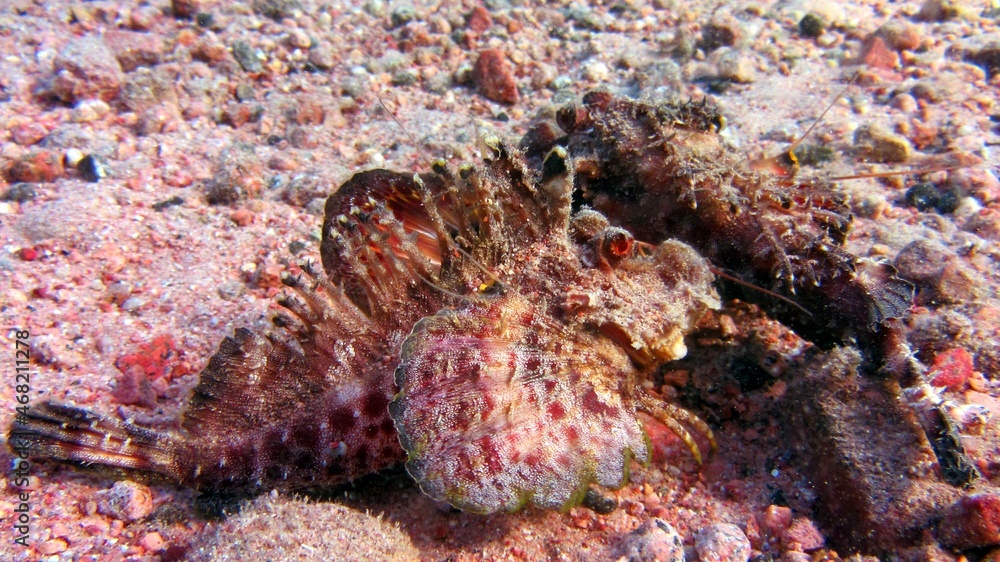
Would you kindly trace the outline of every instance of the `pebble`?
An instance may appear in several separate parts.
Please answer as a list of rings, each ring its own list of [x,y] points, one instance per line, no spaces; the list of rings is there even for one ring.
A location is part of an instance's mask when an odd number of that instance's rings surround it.
[[[79,100],[96,98],[106,101],[111,101],[117,96],[124,74],[120,64],[114,54],[104,41],[98,38],[88,36],[71,40],[59,53],[53,61],[54,78],[51,87],[54,94],[65,102],[74,103]]]
[[[761,528],[767,537],[779,537],[790,524],[792,520],[792,513],[790,508],[784,506],[770,505],[766,509],[760,523]]]
[[[106,177],[107,177],[107,169],[106,165],[100,157],[93,154],[89,154],[81,159],[77,164],[76,168],[83,178],[90,182],[97,182]]]
[[[91,99],[89,100],[83,100],[76,104],[70,115],[70,120],[76,123],[85,123],[98,121],[106,116],[110,111],[110,106],[102,100],[98,99]]]
[[[56,538],[54,539],[50,539],[43,542],[36,547],[38,553],[46,556],[56,554],[65,551],[68,547],[67,542],[62,539]]]
[[[700,562],[746,562],[750,559],[752,548],[749,540],[742,530],[735,525],[724,523],[719,523],[699,529],[695,534],[695,546]]]
[[[128,72],[140,67],[151,67],[160,63],[164,54],[164,43],[156,34],[142,33],[124,30],[110,29],[104,33],[104,39],[117,59],[123,71]]]
[[[493,25],[493,20],[488,10],[482,6],[476,6],[468,16],[466,20],[466,25],[469,30],[479,33],[489,30]]]
[[[54,151],[46,150],[41,150],[24,155],[13,162],[8,169],[8,174],[13,181],[20,182],[28,182],[33,183],[54,181],[64,175],[63,158]]]
[[[166,545],[166,543],[160,534],[156,531],[145,534],[142,539],[140,539],[139,543],[147,552],[154,552],[163,550]]]
[[[195,16],[201,9],[199,0],[171,0],[171,9],[174,16],[183,19],[189,19]]]
[[[329,44],[325,42],[320,42],[309,51],[308,61],[320,70],[328,70],[334,67],[336,63],[336,59],[333,50]]]
[[[739,50],[726,48],[720,49],[716,65],[717,71],[720,78],[738,83],[750,83],[755,81],[756,77],[756,72],[752,60],[746,55]]]
[[[869,67],[887,70],[894,70],[900,65],[900,59],[898,53],[889,49],[885,41],[881,36],[874,34],[866,38],[859,55],[859,61]]]
[[[258,74],[262,73],[264,69],[263,64],[257,54],[257,51],[247,42],[242,40],[238,40],[233,43],[232,51],[234,57],[243,69],[247,72],[253,74]]]
[[[630,562],[684,562],[685,558],[683,542],[679,534],[669,523],[659,518],[653,518],[625,537],[620,546],[620,555]]]
[[[939,22],[956,17],[959,12],[950,0],[926,0],[916,15],[916,20],[931,22]]]
[[[815,39],[821,35],[824,31],[825,25],[822,19],[814,14],[810,13],[807,14],[800,20],[798,25],[799,31],[803,36]]]
[[[966,58],[970,61],[982,67],[991,78],[1000,72],[1000,42],[993,41],[989,43],[980,49],[970,53]]]
[[[862,157],[871,162],[886,163],[901,163],[909,160],[913,152],[913,148],[910,142],[904,137],[887,131],[877,126],[873,125],[860,128],[854,134],[854,147]]]
[[[263,188],[264,168],[252,145],[237,143],[222,152],[216,164],[216,169],[212,179],[208,182],[206,195],[210,204],[228,204],[249,198],[257,198]]]
[[[295,18],[296,12],[301,11],[302,7],[301,3],[297,0],[253,0],[252,7],[255,13],[268,17],[276,21],[280,21],[286,18]]]
[[[971,232],[982,238],[989,240],[1000,241],[1000,210],[991,208],[984,208],[972,216],[963,227],[964,230]]]
[[[938,354],[927,376],[933,386],[945,387],[954,391],[964,386],[972,375],[974,370],[973,359],[969,352],[961,348],[954,348]]]
[[[35,121],[28,121],[30,122],[21,123],[11,128],[11,137],[14,142],[22,146],[29,146],[37,143],[46,137],[48,130],[41,124]]]
[[[1000,545],[1000,494],[985,492],[964,497],[950,507],[938,526],[938,539],[946,546],[960,550],[976,549]]]
[[[472,72],[472,79],[480,94],[494,101],[510,105],[516,104],[520,99],[512,69],[503,52],[496,49],[487,49],[480,53]]]
[[[782,543],[783,547],[789,550],[807,552],[812,552],[821,548],[825,545],[825,538],[816,527],[813,521],[807,518],[796,518],[782,534]]]
[[[20,182],[12,185],[8,188],[0,198],[4,201],[11,201],[19,203],[24,203],[32,200],[38,195],[33,187],[30,183]]]
[[[153,496],[149,487],[133,481],[124,480],[118,482],[109,490],[97,492],[98,512],[102,514],[124,522],[130,522],[147,517],[153,511]]]
[[[599,83],[605,82],[608,78],[610,74],[610,71],[606,64],[602,62],[594,62],[587,65],[584,69],[583,74],[586,79],[592,82]]]
[[[922,40],[920,31],[916,26],[901,19],[891,19],[878,29],[876,33],[886,41],[888,47],[897,51],[909,50],[913,51],[920,47]]]
[[[161,14],[160,10],[153,6],[144,6],[135,9],[130,13],[129,25],[130,29],[137,31],[147,31],[151,29],[157,19]]]
[[[412,5],[403,4],[396,7],[393,10],[390,17],[393,27],[399,27],[417,19],[416,11]]]

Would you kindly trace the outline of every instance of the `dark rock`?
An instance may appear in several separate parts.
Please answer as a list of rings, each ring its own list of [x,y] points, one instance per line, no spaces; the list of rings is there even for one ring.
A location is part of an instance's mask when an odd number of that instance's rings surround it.
[[[174,16],[183,19],[189,19],[199,12],[200,8],[200,0],[171,0],[171,9]]]
[[[247,41],[237,40],[233,45],[233,56],[244,70],[252,74],[259,74],[263,72],[263,64],[257,54],[257,52]]]
[[[791,418],[786,425],[789,438],[803,447],[804,470],[818,495],[814,516],[827,535],[828,546],[840,552],[888,553],[919,543],[925,531],[960,494],[960,490],[932,477],[916,479],[909,476],[915,468],[933,464],[936,458],[924,431],[901,401],[898,387],[889,382],[860,374],[861,356],[855,349],[841,348],[818,356],[803,368],[789,389],[786,403],[792,408]]]
[[[983,548],[1000,545],[1000,494],[995,489],[991,491],[963,497],[948,510],[938,526],[938,537],[941,543],[949,547],[961,550]]]
[[[618,508],[618,502],[616,498],[609,495],[605,495],[590,487],[587,491],[582,502],[583,507],[590,509],[596,513],[601,514],[610,514]]]
[[[301,3],[297,0],[254,0],[252,5],[254,12],[272,19],[278,21],[285,18],[294,17],[295,12],[302,9]]]
[[[908,206],[916,208],[919,211],[924,212],[936,208],[940,201],[940,195],[936,187],[932,184],[926,182],[922,182],[916,184],[906,191],[905,200]]]
[[[806,37],[814,38],[819,37],[823,33],[825,26],[821,18],[814,14],[809,13],[805,15],[800,21],[798,25],[799,32]]]
[[[34,199],[37,195],[33,185],[28,183],[20,182],[12,185],[7,190],[2,196],[2,200],[23,203]]]
[[[107,170],[106,165],[101,158],[93,154],[90,154],[81,159],[76,166],[78,171],[84,179],[90,182],[97,182],[106,177],[107,177]]]
[[[394,8],[390,16],[392,25],[394,27],[399,27],[417,19],[416,11],[412,5],[403,4]]]

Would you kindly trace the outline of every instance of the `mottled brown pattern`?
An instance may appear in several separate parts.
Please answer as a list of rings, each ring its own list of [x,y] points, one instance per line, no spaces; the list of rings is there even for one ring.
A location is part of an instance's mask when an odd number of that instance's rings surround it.
[[[473,511],[513,510],[528,502],[551,508],[577,504],[591,482],[614,487],[626,483],[630,458],[646,461],[650,456],[636,410],[644,410],[670,424],[700,461],[705,440],[714,447],[710,429],[700,419],[678,408],[663,406],[639,386],[651,369],[685,354],[684,337],[705,310],[719,306],[708,264],[685,244],[642,245],[595,210],[583,210],[571,217],[573,176],[561,149],[548,154],[541,172],[497,138],[485,138],[486,159],[480,170],[466,165],[455,173],[436,163],[433,174],[413,175],[377,170],[358,174],[327,201],[321,249],[324,272],[305,264],[304,278],[284,277],[292,293],[278,301],[289,311],[274,317],[279,330],[262,335],[241,329],[225,340],[202,374],[177,431],[160,432],[59,404],[38,404],[12,428],[12,446],[27,442],[36,456],[156,473],[190,486],[209,491],[257,492],[276,488],[293,490],[340,483],[400,462],[407,452],[410,471],[428,494]]]

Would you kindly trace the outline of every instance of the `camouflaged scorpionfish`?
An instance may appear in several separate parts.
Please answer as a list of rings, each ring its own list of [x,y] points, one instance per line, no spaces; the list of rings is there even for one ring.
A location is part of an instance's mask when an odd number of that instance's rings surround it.
[[[205,491],[252,493],[274,489],[291,490],[338,484],[403,461],[426,494],[472,512],[515,510],[528,503],[547,508],[565,508],[579,502],[590,484],[614,488],[625,484],[631,459],[647,463],[652,453],[636,411],[644,411],[663,421],[685,441],[697,459],[712,436],[708,426],[696,416],[645,391],[640,385],[650,371],[685,354],[684,336],[704,312],[719,305],[708,263],[688,246],[671,240],[656,246],[643,245],[595,211],[583,210],[571,217],[572,178],[562,149],[555,149],[544,162],[546,173],[529,168],[520,154],[495,139],[487,139],[487,159],[479,171],[465,166],[455,177],[440,163],[433,174],[412,175],[380,170],[358,173],[327,201],[321,251],[324,273],[305,265],[305,278],[286,277],[293,294],[281,301],[289,313],[274,318],[279,329],[265,336],[241,329],[225,340],[202,373],[177,431],[157,431],[67,405],[38,403],[10,429],[10,447],[29,446],[34,456],[155,473]]]

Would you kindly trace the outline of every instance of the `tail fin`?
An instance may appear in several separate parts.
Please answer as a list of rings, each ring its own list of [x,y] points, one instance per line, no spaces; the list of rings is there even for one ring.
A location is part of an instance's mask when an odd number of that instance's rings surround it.
[[[81,408],[50,402],[32,404],[27,414],[19,414],[9,430],[7,442],[10,449],[22,457],[45,458],[140,472],[153,473],[177,479],[178,475],[174,461],[175,441],[168,436],[134,424],[113,419]]]

